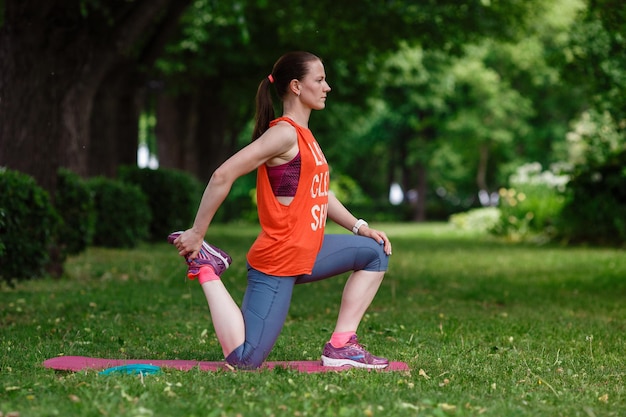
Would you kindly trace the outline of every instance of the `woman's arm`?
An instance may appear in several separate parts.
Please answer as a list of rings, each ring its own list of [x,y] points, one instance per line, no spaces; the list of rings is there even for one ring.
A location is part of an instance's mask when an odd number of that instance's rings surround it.
[[[286,154],[293,153],[293,148],[297,146],[297,135],[295,129],[290,125],[280,123],[266,131],[263,135],[232,156],[214,171],[206,187],[192,227],[179,236],[174,242],[181,255],[194,259],[197,255],[209,226],[218,209],[227,196],[236,179],[254,170],[264,163],[271,159]]]
[[[328,218],[348,230],[352,231],[358,220],[355,216],[351,214],[347,208],[335,197],[333,193],[329,193],[328,208]],[[368,224],[363,224],[358,228],[357,235],[369,237],[380,243],[384,243],[384,250],[387,255],[391,255],[392,251],[391,243],[384,232],[369,228]]]

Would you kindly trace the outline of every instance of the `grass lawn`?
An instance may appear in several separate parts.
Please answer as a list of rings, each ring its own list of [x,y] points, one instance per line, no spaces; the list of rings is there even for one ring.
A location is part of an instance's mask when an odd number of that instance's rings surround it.
[[[64,279],[31,281],[0,289],[0,417],[54,416],[495,416],[626,416],[626,257],[623,250],[596,248],[571,248],[501,244],[489,238],[455,231],[444,224],[390,224],[375,226],[387,231],[394,245],[390,269],[378,295],[359,329],[360,340],[375,354],[408,363],[412,371],[387,373],[352,370],[338,373],[302,374],[283,369],[249,372],[165,371],[142,378],[128,375],[103,376],[94,371],[75,373],[56,372],[40,366],[45,359],[61,355],[96,356],[106,358],[128,358],[222,360],[223,356],[215,339],[204,297],[196,282],[185,280],[185,265],[168,243],[148,245],[129,251],[94,248],[68,261]],[[288,321],[269,360],[316,360],[333,327],[346,275],[325,281],[296,287]],[[236,261],[222,278],[239,302],[245,287],[245,253],[257,230],[251,226],[217,226],[211,228],[211,240],[229,252]]]

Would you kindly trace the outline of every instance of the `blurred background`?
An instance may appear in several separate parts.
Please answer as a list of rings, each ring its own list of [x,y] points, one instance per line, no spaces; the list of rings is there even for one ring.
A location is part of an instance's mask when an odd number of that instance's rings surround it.
[[[0,167],[28,175],[55,200],[61,167],[83,179],[98,177],[120,179],[120,167],[185,172],[203,187],[216,167],[250,140],[256,88],[278,57],[289,50],[307,50],[323,58],[331,91],[325,111],[313,113],[310,124],[331,165],[332,189],[357,216],[380,221],[447,221],[452,218],[460,227],[483,227],[505,236],[522,238],[531,231],[551,239],[624,244],[626,224],[622,214],[626,204],[626,3],[616,0],[440,0],[404,1],[386,0],[293,2],[285,0],[212,1],[208,0],[0,0]],[[238,181],[219,216],[220,221],[254,219],[253,174]]]

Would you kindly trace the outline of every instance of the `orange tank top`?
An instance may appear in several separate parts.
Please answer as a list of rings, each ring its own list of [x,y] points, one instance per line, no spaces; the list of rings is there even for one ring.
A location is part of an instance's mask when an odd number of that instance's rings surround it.
[[[310,130],[297,124],[289,118],[282,117],[271,121],[270,128],[280,121],[288,122],[296,129],[301,160],[300,176],[296,193],[290,205],[281,204],[274,195],[268,176],[266,164],[262,164],[257,171],[257,198],[258,212],[261,231],[248,253],[247,260],[252,267],[268,275],[281,276],[294,276],[311,273],[317,255],[322,243],[327,216],[329,183],[329,170],[327,162],[318,144]]]

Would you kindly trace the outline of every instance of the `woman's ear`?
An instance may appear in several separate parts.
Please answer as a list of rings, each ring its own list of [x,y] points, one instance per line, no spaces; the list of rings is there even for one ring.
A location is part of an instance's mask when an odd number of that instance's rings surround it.
[[[290,81],[289,88],[290,90],[294,95],[299,96],[300,94],[300,84],[299,80],[295,79],[294,79]]]

